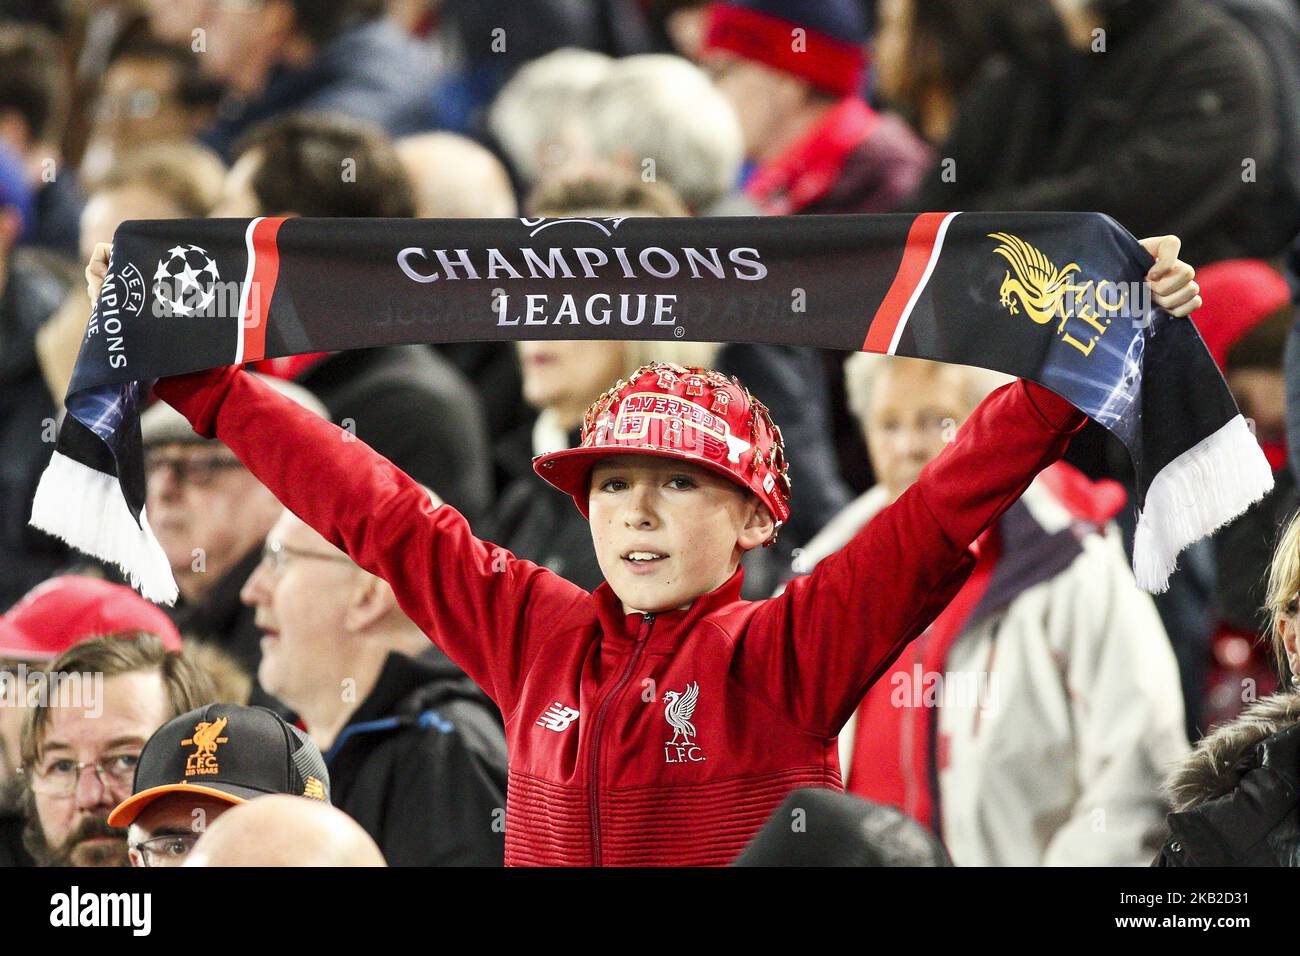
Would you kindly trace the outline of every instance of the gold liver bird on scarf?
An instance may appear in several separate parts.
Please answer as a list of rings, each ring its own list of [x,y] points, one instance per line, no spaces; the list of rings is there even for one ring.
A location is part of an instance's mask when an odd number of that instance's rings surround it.
[[[987,234],[1001,244],[994,251],[1007,260],[1012,268],[1006,274],[1000,289],[1000,304],[1008,308],[1012,315],[1018,314],[1017,301],[1034,323],[1043,324],[1059,315],[1063,327],[1067,315],[1060,302],[1069,289],[1072,275],[1081,268],[1077,263],[1072,262],[1062,269],[1057,269],[1042,252],[1015,236],[1005,233]]]

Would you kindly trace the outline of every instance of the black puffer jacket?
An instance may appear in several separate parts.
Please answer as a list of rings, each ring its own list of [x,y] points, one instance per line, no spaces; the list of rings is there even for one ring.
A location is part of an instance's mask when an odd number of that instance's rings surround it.
[[[1215,730],[1200,742],[1170,783],[1175,805],[1181,809],[1168,815],[1170,834],[1153,866],[1300,866],[1300,692],[1286,692],[1261,699],[1241,717]]]

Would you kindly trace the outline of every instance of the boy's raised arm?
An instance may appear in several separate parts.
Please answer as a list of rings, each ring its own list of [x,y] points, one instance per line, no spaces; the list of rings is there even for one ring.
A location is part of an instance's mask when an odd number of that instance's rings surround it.
[[[996,390],[976,409],[949,446],[925,468],[914,485],[861,530],[841,550],[821,561],[811,575],[793,580],[783,594],[764,603],[754,614],[737,658],[738,680],[811,733],[835,737],[866,691],[911,640],[918,636],[955,596],[974,566],[970,546],[1024,491],[1037,473],[1063,455],[1070,437],[1087,419],[1061,398],[1038,385],[1020,380]]]
[[[284,505],[361,566],[390,583],[403,610],[508,713],[514,704],[518,681],[540,632],[529,622],[550,618],[586,594],[580,588],[473,535],[463,517],[353,435],[310,412],[235,366],[159,380],[154,392],[183,414],[199,434],[220,439]]]

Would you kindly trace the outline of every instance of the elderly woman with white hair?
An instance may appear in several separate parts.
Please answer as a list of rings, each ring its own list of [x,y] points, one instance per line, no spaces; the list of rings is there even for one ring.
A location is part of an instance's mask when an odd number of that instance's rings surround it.
[[[488,127],[514,172],[525,188],[531,188],[549,175],[585,161],[591,156],[583,119],[591,93],[613,67],[613,59],[601,53],[572,48],[562,48],[539,58],[520,68],[498,94],[488,113]]]
[[[977,564],[966,584],[939,618],[877,678],[839,741],[849,790],[868,799],[898,806],[941,837],[957,865],[1131,865],[1148,862],[1161,837],[1160,774],[1187,752],[1177,665],[1152,600],[1136,588],[1111,518],[1126,503],[1123,489],[1111,481],[1094,483],[1063,462],[1049,467],[977,542]],[[846,383],[879,481],[825,528],[800,555],[799,570],[808,571],[901,495],[948,442],[984,395],[1007,379],[993,372],[909,359],[857,353],[846,363]]]
[[[586,116],[587,143],[594,157],[622,166],[641,176],[671,185],[695,215],[758,215],[759,209],[736,190],[744,158],[744,137],[733,107],[703,70],[681,57],[665,54],[644,54],[618,59],[591,91]]]
[[[744,158],[744,136],[733,107],[704,71],[684,58],[668,54],[642,54],[615,59],[588,51],[562,48],[523,67],[496,98],[489,115],[489,127],[524,186],[533,186],[552,176],[569,174],[592,162],[616,166],[647,181],[670,185],[695,215],[756,215],[760,210],[736,190]]]

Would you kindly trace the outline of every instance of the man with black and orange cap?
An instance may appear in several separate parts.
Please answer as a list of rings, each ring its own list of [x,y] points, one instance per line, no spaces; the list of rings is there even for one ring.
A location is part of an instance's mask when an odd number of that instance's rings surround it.
[[[289,794],[329,803],[330,779],[322,755],[310,738],[267,708],[214,704],[184,713],[165,724],[149,739],[139,757],[132,795],[117,806],[108,817],[110,827],[128,827],[128,847],[133,867],[180,866],[212,820],[233,806],[267,794]]]

